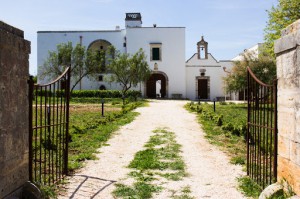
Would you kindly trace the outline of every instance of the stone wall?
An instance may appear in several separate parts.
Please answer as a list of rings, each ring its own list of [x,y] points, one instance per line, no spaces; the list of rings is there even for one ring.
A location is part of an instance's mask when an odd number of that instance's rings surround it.
[[[277,65],[278,89],[278,179],[279,183],[283,178],[290,184],[295,192],[300,196],[300,19],[282,31],[282,37],[275,42],[275,49]]]
[[[28,92],[27,81],[29,74],[29,64],[30,42],[24,40],[24,33],[20,30],[4,23],[0,21],[0,198],[9,197],[23,185],[29,178],[28,173],[28,133]]]

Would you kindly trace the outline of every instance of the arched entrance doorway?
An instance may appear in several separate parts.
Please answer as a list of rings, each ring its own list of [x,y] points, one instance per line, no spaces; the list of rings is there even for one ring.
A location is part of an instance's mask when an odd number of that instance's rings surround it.
[[[151,74],[150,78],[147,80],[146,85],[146,96],[149,98],[163,98],[167,97],[168,78],[167,77],[165,73],[161,72],[156,72],[152,74]]]

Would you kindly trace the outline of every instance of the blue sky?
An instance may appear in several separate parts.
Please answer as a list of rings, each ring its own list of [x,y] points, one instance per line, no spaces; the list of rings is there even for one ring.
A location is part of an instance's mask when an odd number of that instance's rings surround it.
[[[2,0],[1,7],[0,20],[25,31],[25,39],[31,41],[30,73],[34,75],[37,73],[37,31],[54,30],[113,30],[118,25],[124,29],[125,20],[125,13],[130,12],[140,12],[142,16],[143,26],[151,26],[154,24],[165,27],[186,27],[186,60],[190,58],[196,51],[196,43],[200,40],[202,35],[208,43],[208,51],[218,60],[226,60],[231,59],[241,52],[246,48],[252,47],[257,43],[263,42],[264,28],[268,19],[266,10],[270,10],[273,5],[276,6],[278,0],[47,0]]]

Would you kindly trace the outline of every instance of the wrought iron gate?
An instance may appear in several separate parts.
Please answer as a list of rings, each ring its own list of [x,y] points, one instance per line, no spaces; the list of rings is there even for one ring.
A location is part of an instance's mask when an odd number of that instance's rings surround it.
[[[62,75],[61,75],[55,80],[48,84],[42,85],[34,84],[32,76],[28,82],[29,86],[29,145],[29,173],[30,181],[38,183],[51,185],[55,183],[68,173],[68,152],[69,110],[70,76],[70,68],[67,68]]]
[[[273,85],[269,85],[262,82],[256,77],[249,67],[247,68],[248,76],[248,86],[247,90],[248,98],[248,119],[247,142],[247,174],[260,185],[264,188],[268,185],[276,181],[277,175],[277,80],[273,80]]]

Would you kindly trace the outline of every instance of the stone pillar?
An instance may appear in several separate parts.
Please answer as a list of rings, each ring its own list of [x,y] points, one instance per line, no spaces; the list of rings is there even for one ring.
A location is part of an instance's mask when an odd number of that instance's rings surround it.
[[[285,179],[297,195],[300,195],[300,19],[283,30],[281,38],[275,42],[275,50],[277,66],[278,88],[278,181]]]
[[[24,32],[0,21],[0,198],[9,198],[18,192],[24,183],[29,180],[28,163],[28,139],[29,135],[28,124],[28,90],[27,81],[29,74],[29,64],[30,42],[25,40],[24,39]]]

